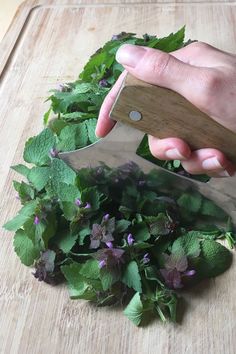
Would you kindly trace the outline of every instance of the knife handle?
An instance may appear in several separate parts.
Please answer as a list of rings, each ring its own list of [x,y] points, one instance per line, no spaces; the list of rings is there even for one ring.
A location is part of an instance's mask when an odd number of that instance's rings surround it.
[[[171,90],[146,83],[136,78],[129,74],[127,74],[119,93],[110,115],[113,120],[122,122],[130,125],[142,131],[158,138],[177,137],[183,139],[194,150],[202,148],[215,148],[221,150],[236,166],[236,134],[220,124],[201,111],[179,94]]]

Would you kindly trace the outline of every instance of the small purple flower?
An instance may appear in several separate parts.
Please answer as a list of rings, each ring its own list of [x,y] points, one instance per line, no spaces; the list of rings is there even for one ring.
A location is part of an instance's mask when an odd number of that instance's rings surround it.
[[[102,79],[99,81],[99,85],[102,87],[108,87],[109,84],[107,80],[106,79]]]
[[[91,209],[91,204],[87,202],[84,208],[85,209]]]
[[[115,183],[119,183],[119,179],[117,177],[114,181]]]
[[[112,241],[114,241],[113,234],[115,230],[115,218],[109,218],[106,220],[103,219],[106,217],[103,217],[101,224],[93,224],[92,229],[92,231],[90,237],[90,248],[94,249],[99,247],[101,243],[102,242],[107,244],[108,243]],[[108,215],[107,213],[105,216]]]
[[[119,36],[117,35],[113,35],[111,39],[112,40],[118,40],[119,38]]]
[[[36,215],[34,219],[34,224],[37,225],[40,223],[40,220],[38,216]]]
[[[189,271],[185,271],[183,274],[183,276],[192,276],[196,274],[196,271],[194,270],[187,270]]]
[[[80,199],[78,197],[75,201],[75,205],[79,207],[79,205],[80,207],[82,203]]]
[[[150,262],[150,258],[148,253],[146,253],[143,258],[142,260],[144,264],[146,264]]]
[[[62,83],[59,83],[57,86],[57,91],[61,92],[65,92],[70,86],[66,84]]]
[[[106,242],[107,247],[109,248],[113,248],[113,243],[111,241],[107,241],[109,242]]]
[[[54,158],[58,156],[58,151],[54,148],[53,147],[50,151],[50,156]]]
[[[15,197],[17,200],[20,200],[19,193],[17,193]]]
[[[129,246],[133,245],[134,241],[135,241],[132,234],[130,233],[129,235],[128,233],[127,240]]]
[[[103,258],[103,260],[100,260],[99,263],[99,268],[102,268],[106,266],[106,262]]]
[[[103,218],[104,221],[108,221],[108,220],[110,216],[109,214],[105,214]]]

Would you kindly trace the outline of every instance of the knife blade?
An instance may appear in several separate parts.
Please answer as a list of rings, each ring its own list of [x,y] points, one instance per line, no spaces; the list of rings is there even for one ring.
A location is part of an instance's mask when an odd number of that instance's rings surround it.
[[[128,74],[125,79],[109,116],[117,122],[111,132],[104,138],[87,147],[73,151],[60,153],[59,157],[76,170],[86,167],[98,167],[102,163],[115,168],[131,161],[139,166],[143,172],[148,173],[153,170],[157,170],[159,178],[165,181],[165,187],[179,191],[196,190],[213,201],[229,214],[236,224],[236,181],[235,177],[220,179],[213,178],[206,184],[174,173],[152,163],[137,155],[136,151],[145,133],[162,138],[172,136],[180,137],[190,144],[193,149],[209,146],[219,148],[236,163],[236,156],[231,152],[236,150],[236,134],[225,128],[203,113],[181,96],[170,90],[147,84],[135,78]],[[212,127],[207,133],[208,142],[206,142],[206,133],[202,127],[206,129]],[[226,139],[231,148],[226,144]]]

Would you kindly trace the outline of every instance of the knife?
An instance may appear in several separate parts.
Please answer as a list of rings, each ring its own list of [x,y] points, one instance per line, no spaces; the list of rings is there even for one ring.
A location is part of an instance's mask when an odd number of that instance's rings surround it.
[[[86,167],[98,167],[102,162],[111,167],[118,167],[130,161],[136,164],[146,173],[156,169],[161,180],[165,180],[165,188],[168,184],[169,191],[173,188],[178,191],[197,190],[206,197],[212,200],[230,215],[236,225],[236,181],[235,177],[219,179],[213,178],[207,183],[200,182],[174,173],[152,163],[137,155],[136,151],[145,133],[161,138],[173,136],[181,138],[189,144],[192,150],[207,147],[216,148],[222,151],[236,165],[236,134],[224,127],[194,106],[183,97],[174,91],[149,84],[137,79],[128,73],[123,82],[114,104],[110,113],[110,117],[117,122],[111,132],[104,138],[87,147],[73,151],[60,153],[59,157],[76,170]]]

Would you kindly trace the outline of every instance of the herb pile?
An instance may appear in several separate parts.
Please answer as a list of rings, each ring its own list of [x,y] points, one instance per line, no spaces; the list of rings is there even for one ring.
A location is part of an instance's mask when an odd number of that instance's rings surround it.
[[[114,170],[105,164],[92,168],[83,168],[76,172],[58,158],[58,152],[67,151],[86,146],[96,141],[94,130],[99,109],[105,97],[123,69],[115,60],[115,52],[121,44],[126,43],[149,46],[167,51],[171,51],[184,46],[184,29],[163,39],[147,35],[137,39],[133,34],[124,32],[114,37],[92,56],[76,82],[62,85],[49,97],[51,104],[50,110],[44,115],[44,122],[47,127],[38,135],[27,140],[24,151],[24,159],[31,167],[20,164],[12,168],[26,178],[21,182],[14,181],[14,187],[23,206],[18,215],[4,225],[7,230],[15,232],[14,241],[15,251],[23,264],[35,267],[34,275],[38,280],[53,284],[63,281],[67,282],[71,299],[84,299],[94,302],[99,306],[118,304],[125,306],[124,314],[138,326],[155,315],[163,321],[169,319],[176,322],[176,311],[178,296],[176,290],[193,285],[205,278],[213,277],[225,271],[231,264],[232,253],[216,240],[225,238],[232,249],[235,244],[235,238],[230,220],[221,209],[195,191],[178,192],[169,188],[167,183],[155,169],[146,175],[132,161]],[[138,153],[146,158],[151,158],[146,142],[143,141]],[[176,161],[168,164],[170,169],[179,171],[180,167]],[[49,119],[52,112],[57,116]]]

